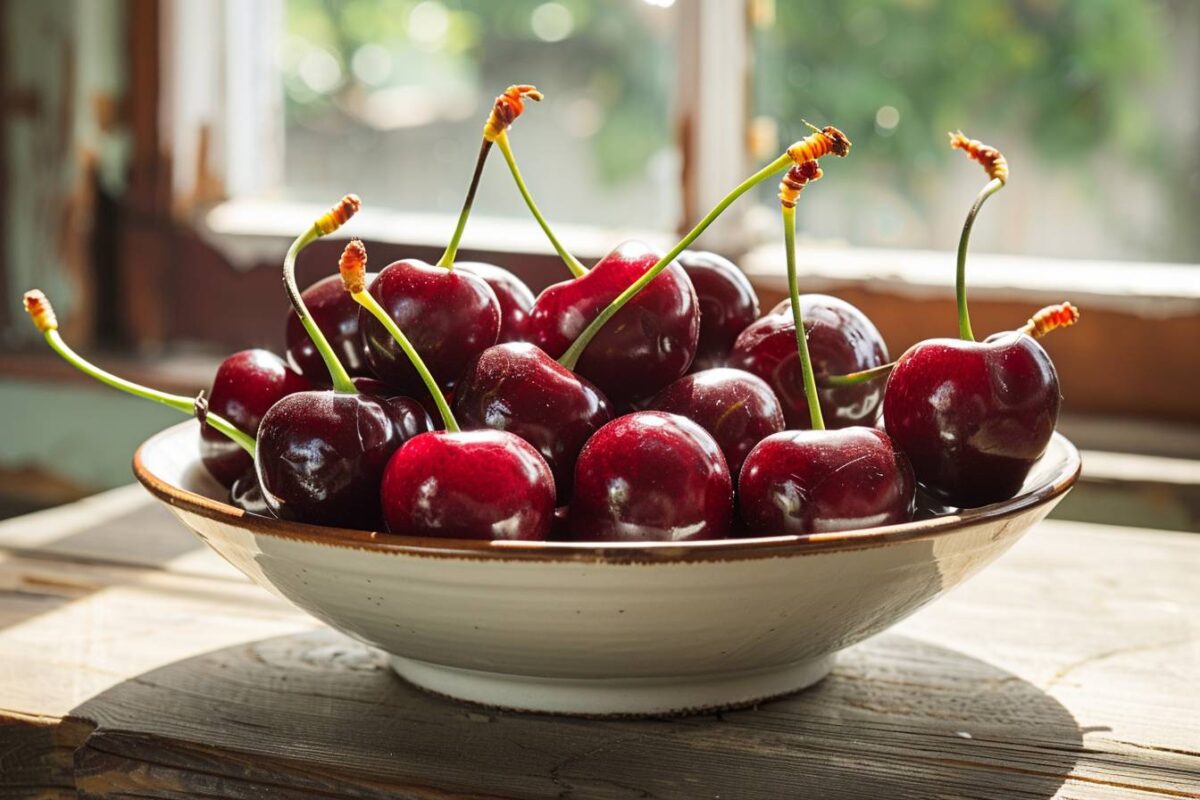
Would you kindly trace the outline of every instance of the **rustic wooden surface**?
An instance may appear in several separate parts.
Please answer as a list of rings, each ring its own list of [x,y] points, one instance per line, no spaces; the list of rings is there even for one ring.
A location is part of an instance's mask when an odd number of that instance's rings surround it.
[[[1061,522],[1045,522],[984,573],[899,627],[843,654],[833,676],[806,693],[745,711],[684,719],[600,722],[491,712],[427,696],[394,678],[380,655],[322,627],[247,581],[205,549],[137,488],[129,487],[62,508],[0,523],[0,797],[117,797],[688,798],[1050,798],[1200,797],[1200,536]]]

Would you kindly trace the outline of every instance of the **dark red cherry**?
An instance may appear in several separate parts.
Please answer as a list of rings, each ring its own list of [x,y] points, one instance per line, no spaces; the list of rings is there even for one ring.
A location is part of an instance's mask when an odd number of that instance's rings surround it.
[[[759,317],[760,309],[758,297],[744,273],[728,259],[711,252],[686,250],[677,259],[694,286],[700,311],[700,331],[696,356],[691,368],[693,372],[725,365],[730,351],[738,335]]]
[[[838,430],[792,430],[774,434],[760,442],[745,460],[738,484],[739,512],[751,536],[791,535],[842,531],[907,522],[913,518],[915,503],[915,480],[904,454],[894,446],[886,433],[873,428],[851,427]]]
[[[230,502],[235,506],[253,514],[268,517],[274,517],[267,505],[255,472],[253,468],[237,478],[230,488]]]
[[[936,339],[917,343],[900,357],[887,382],[883,409],[886,429],[911,462],[918,481],[936,498],[956,507],[974,507],[1014,497],[1035,461],[1043,454],[1054,430],[1060,405],[1060,390],[1056,370],[1046,351],[1030,336],[1012,332],[997,335],[979,343],[953,339]]]
[[[595,383],[613,403],[620,404],[655,394],[687,371],[695,355],[700,326],[696,293],[682,267],[673,262],[609,321],[584,351],[575,371]],[[581,277],[547,287],[538,297],[527,322],[528,339],[554,358],[559,358],[584,329],[605,307],[658,261],[660,254],[642,242],[630,241],[620,245]]]
[[[472,359],[485,349],[496,343],[500,328],[500,307],[496,295],[481,277],[465,271],[451,270],[414,260],[401,260],[382,269],[369,288],[369,293],[379,302],[409,339],[440,386],[450,389]],[[420,396],[426,392],[424,385],[408,358],[384,327],[363,308],[360,312],[360,324],[368,362],[377,377],[403,395]]]
[[[494,292],[498,300],[501,314],[501,324],[498,343],[524,341],[526,321],[535,301],[534,295],[527,285],[511,272],[498,266],[481,262],[459,262],[454,265],[456,270],[463,269],[482,278]]]
[[[508,343],[488,348],[468,368],[458,386],[454,403],[455,416],[463,429],[490,428],[511,432],[532,444],[546,461],[554,476],[560,502],[565,502],[569,496],[576,460],[586,441],[612,417],[612,409],[606,397],[590,382],[562,366],[533,344]]]
[[[208,399],[209,410],[225,418],[243,432],[255,437],[262,417],[283,396],[313,388],[309,381],[292,371],[281,358],[265,350],[253,349],[235,353],[226,358],[218,367]],[[228,488],[243,474],[253,469],[252,459],[245,450],[214,428],[202,425],[200,447],[202,463],[218,482]]]
[[[736,340],[728,361],[729,366],[748,371],[766,380],[780,399],[788,428],[809,428],[811,424],[806,400],[793,320],[790,308],[786,301],[743,331]],[[802,311],[810,353],[816,375],[839,375],[875,367],[888,361],[887,348],[878,330],[859,309],[841,300],[824,294],[801,295]],[[874,425],[880,410],[883,392],[882,382],[877,380],[852,386],[820,389],[821,407],[827,427],[834,428],[856,425]]]
[[[715,368],[689,374],[672,383],[650,402],[649,408],[686,417],[697,423],[711,435],[722,450],[734,482],[747,455],[754,446],[765,437],[783,430],[785,426],[781,405],[770,386],[760,378],[745,371],[727,368]]]
[[[380,481],[389,458],[403,442],[391,408],[385,400],[361,394],[344,394],[331,391],[311,391],[288,395],[273,406],[263,418],[258,435],[255,466],[265,501],[275,517],[317,524],[373,530],[379,524]]]
[[[392,533],[415,536],[492,540],[546,540],[553,526],[555,489],[552,475],[544,460],[530,444],[510,433],[492,430],[449,432],[442,431],[422,434],[406,442],[389,460],[381,487],[382,509],[387,528]]]
[[[301,296],[311,316],[327,339],[339,360],[351,376],[369,376],[371,372],[367,363],[360,330],[359,306],[345,290],[338,275],[333,275],[318,281],[305,289]],[[289,310],[286,326],[287,359],[291,366],[317,386],[326,387],[330,385],[329,372],[294,310]],[[375,277],[375,273],[368,273],[366,279],[368,286]]]
[[[680,541],[724,538],[730,529],[733,502],[731,477],[719,446],[705,430],[687,418],[657,411],[640,411],[616,419],[602,427],[584,446],[577,462],[570,511],[570,537],[577,541]]]
[[[401,440],[406,441],[420,433],[436,430],[431,414],[437,414],[436,407],[432,411],[426,408],[425,404],[416,399],[400,395],[377,379],[365,377],[356,377],[351,380],[360,393],[382,400],[388,408]]]

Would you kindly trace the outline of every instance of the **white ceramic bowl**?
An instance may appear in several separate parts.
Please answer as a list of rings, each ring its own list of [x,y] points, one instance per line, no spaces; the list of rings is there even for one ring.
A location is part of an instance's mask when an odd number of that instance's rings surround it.
[[[435,540],[312,526],[256,517],[230,505],[199,462],[197,424],[188,421],[152,437],[137,450],[133,466],[138,479],[200,538],[251,579],[333,627],[390,653],[396,672],[423,689],[463,700],[510,709],[584,715],[653,715],[692,712],[750,704],[807,687],[828,673],[837,652],[889,627],[992,561],[1055,506],[1079,475],[1080,458],[1072,443],[1057,434],[1016,498],[959,515],[846,533],[681,543],[598,544]]]

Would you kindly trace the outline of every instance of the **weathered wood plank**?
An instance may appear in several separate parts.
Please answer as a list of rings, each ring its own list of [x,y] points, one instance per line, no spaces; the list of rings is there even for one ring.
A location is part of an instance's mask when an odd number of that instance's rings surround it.
[[[889,633],[846,652],[830,678],[810,691],[748,711],[677,720],[591,721],[489,712],[424,695],[393,677],[381,655],[324,628],[213,564],[217,557],[169,539],[141,550],[141,542],[180,531],[144,525],[147,504],[131,500],[95,517],[110,533],[89,539],[86,525],[65,535],[0,526],[0,721],[0,787],[60,791],[69,776],[84,797],[132,797],[725,797],[1200,797],[1200,697],[1195,690],[1200,648],[1200,587],[1192,576],[1200,555],[1200,537],[1046,522],[982,575]],[[44,730],[64,716],[70,733],[51,742]]]

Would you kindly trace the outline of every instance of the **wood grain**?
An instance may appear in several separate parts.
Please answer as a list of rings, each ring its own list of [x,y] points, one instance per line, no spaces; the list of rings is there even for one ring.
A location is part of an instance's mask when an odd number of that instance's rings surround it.
[[[751,710],[674,720],[598,721],[493,712],[426,695],[396,679],[379,653],[332,632],[234,575],[176,525],[163,525],[149,502],[122,491],[0,527],[0,797],[147,797],[658,798],[727,797],[1049,798],[1200,797],[1200,700],[1197,693],[1200,594],[1194,576],[1200,537],[1072,523],[1044,523],[984,574],[892,631],[845,652],[831,677],[810,691]]]

